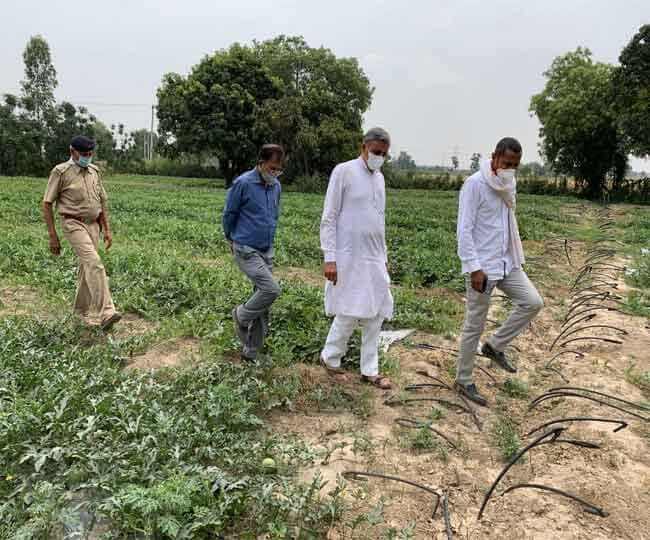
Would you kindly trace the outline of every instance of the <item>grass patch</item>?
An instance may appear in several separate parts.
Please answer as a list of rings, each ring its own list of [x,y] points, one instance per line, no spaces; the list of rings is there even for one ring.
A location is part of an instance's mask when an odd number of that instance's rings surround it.
[[[639,371],[635,370],[635,366],[633,365],[625,369],[625,377],[626,381],[638,387],[646,397],[650,398],[650,371]]]
[[[529,386],[526,382],[516,378],[508,378],[501,387],[500,390],[501,393],[506,396],[515,399],[524,399],[528,398],[530,393]]]
[[[515,424],[509,419],[499,414],[491,427],[491,438],[493,443],[498,449],[504,461],[508,461],[521,449],[521,441],[517,432]]]

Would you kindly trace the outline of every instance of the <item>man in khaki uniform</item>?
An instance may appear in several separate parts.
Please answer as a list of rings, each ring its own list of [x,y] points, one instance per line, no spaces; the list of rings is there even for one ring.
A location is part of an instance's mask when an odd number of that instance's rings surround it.
[[[100,233],[103,233],[105,247],[107,252],[113,243],[106,203],[107,199],[102,183],[99,169],[91,163],[95,141],[83,136],[77,136],[72,139],[70,146],[70,160],[54,167],[50,175],[43,201],[43,213],[50,237],[49,245],[51,253],[55,256],[59,256],[61,247],[55,226],[52,206],[55,202],[60,217],[65,238],[68,240],[79,261],[78,286],[75,300],[74,311],[78,314],[91,326],[99,326],[106,331],[122,318],[115,309],[108,285],[108,279],[104,267],[97,251]]]

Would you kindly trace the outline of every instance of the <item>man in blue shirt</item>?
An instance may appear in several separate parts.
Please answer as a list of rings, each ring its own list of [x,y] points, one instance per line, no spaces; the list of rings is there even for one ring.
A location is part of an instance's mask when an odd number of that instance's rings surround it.
[[[230,244],[235,261],[241,270],[253,283],[254,293],[245,303],[234,308],[232,314],[237,334],[242,344],[242,357],[246,360],[255,360],[258,352],[262,347],[268,330],[269,309],[281,292],[279,285],[272,275],[273,263],[273,245],[279,214],[281,187],[277,177],[283,173],[284,150],[280,145],[268,144],[261,147],[257,167],[239,176],[228,191],[222,221],[225,235]]]

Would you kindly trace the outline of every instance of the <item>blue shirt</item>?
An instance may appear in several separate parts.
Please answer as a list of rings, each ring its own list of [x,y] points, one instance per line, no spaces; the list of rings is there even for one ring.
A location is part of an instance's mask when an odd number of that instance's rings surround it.
[[[260,251],[266,251],[272,247],[275,235],[279,213],[281,186],[277,179],[271,184],[267,186],[256,168],[240,175],[228,191],[222,221],[224,232],[227,239],[241,245],[249,246]]]

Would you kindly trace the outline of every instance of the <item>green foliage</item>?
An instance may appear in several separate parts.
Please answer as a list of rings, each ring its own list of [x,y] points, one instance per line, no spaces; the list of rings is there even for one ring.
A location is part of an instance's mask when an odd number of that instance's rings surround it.
[[[480,168],[480,166],[481,154],[476,152],[472,154],[471,159],[470,170],[472,173],[477,172]]]
[[[499,414],[491,426],[491,436],[493,443],[499,450],[504,461],[508,461],[520,450],[521,442],[517,432],[515,424],[508,418],[501,414]]]
[[[650,371],[645,371],[645,372],[636,370],[633,365],[625,370],[625,377],[627,382],[634,385],[639,387],[645,396],[650,398]]]
[[[58,84],[55,69],[52,63],[50,49],[46,40],[40,35],[31,37],[24,51],[23,56],[25,67],[25,78],[21,83],[23,95],[23,105],[32,119],[39,123],[43,121],[47,115],[54,107],[55,102],[54,91]]]
[[[618,131],[613,102],[612,81],[613,66],[607,64],[594,62],[588,49],[579,48],[574,51],[556,58],[549,69],[544,74],[547,79],[545,88],[531,99],[530,109],[538,118],[541,124],[540,133],[543,154],[555,171],[572,175],[579,181],[586,183],[586,193],[595,198],[601,195],[608,173],[614,177],[615,182],[620,182],[624,176],[627,163],[627,150],[622,136]]]
[[[258,54],[249,47],[237,44],[203,58],[186,77],[171,72],[164,76],[162,86],[157,90],[158,104],[157,114],[159,119],[163,150],[172,157],[184,152],[208,153],[217,157],[226,180],[230,181],[253,164],[259,147],[265,140],[256,127],[261,105],[267,100],[279,96],[280,90],[278,82],[263,64]]]
[[[176,74],[167,74],[158,92],[158,114],[165,152],[172,157],[183,151],[201,152],[216,156],[227,181],[253,165],[258,148],[264,142],[273,141],[284,146],[288,155],[287,178],[328,174],[336,163],[355,157],[361,137],[361,116],[370,104],[371,92],[368,81],[355,59],[338,59],[329,49],[309,47],[302,37],[280,36],[272,40],[256,43],[251,47],[236,44],[203,59],[186,78]]]
[[[500,390],[505,395],[511,398],[518,399],[525,399],[529,397],[529,387],[527,383],[519,379],[515,378],[507,378],[504,383]]]
[[[394,167],[399,170],[415,170],[417,166],[415,162],[408,152],[402,150],[399,155],[393,162]]]
[[[210,180],[107,175],[115,246],[101,256],[110,276],[114,298],[120,309],[158,324],[143,336],[112,334],[106,337],[90,333],[66,316],[75,292],[77,266],[66,242],[60,259],[50,258],[39,205],[45,185],[43,179],[0,177],[0,281],[31,286],[40,298],[33,317],[5,317],[0,324],[0,528],[10,538],[47,538],[71,519],[71,494],[82,494],[88,510],[109,521],[124,538],[146,529],[156,538],[209,538],[217,531],[291,537],[297,525],[310,537],[319,538],[340,512],[340,501],[322,498],[314,487],[295,484],[295,469],[314,460],[313,452],[297,441],[268,435],[264,419],[269,410],[301,404],[326,410],[350,410],[361,418],[372,414],[377,392],[371,386],[352,394],[339,387],[306,386],[293,374],[296,361],[316,361],[331,322],[323,315],[322,285],[294,277],[281,279],[283,293],[273,307],[267,359],[259,366],[241,366],[226,359],[238,348],[229,311],[251,293],[250,284],[234,265],[219,224],[225,191]],[[390,262],[395,280],[396,318],[386,326],[407,327],[443,334],[459,329],[463,306],[449,290],[461,285],[455,251],[456,194],[451,192],[389,192],[387,213]],[[317,233],[324,199],[320,195],[286,193],[275,254],[278,268],[297,266],[316,273],[322,264]],[[142,373],[123,370],[124,362],[161,340],[183,336],[201,338],[201,353],[193,366]],[[549,231],[570,230],[557,199],[522,195],[519,208],[521,232],[525,239],[539,239]],[[261,462],[271,456],[279,466],[271,475]],[[41,305],[52,305],[47,318],[39,320]],[[433,293],[420,289],[424,284],[442,288]],[[358,451],[369,446],[359,438]],[[348,360],[357,363],[356,350]]]
[[[618,120],[622,130],[630,141],[630,151],[639,156],[646,156],[650,154],[650,24],[644,24],[621,52],[619,59],[621,66],[616,68],[613,80],[616,99],[616,109]]]

